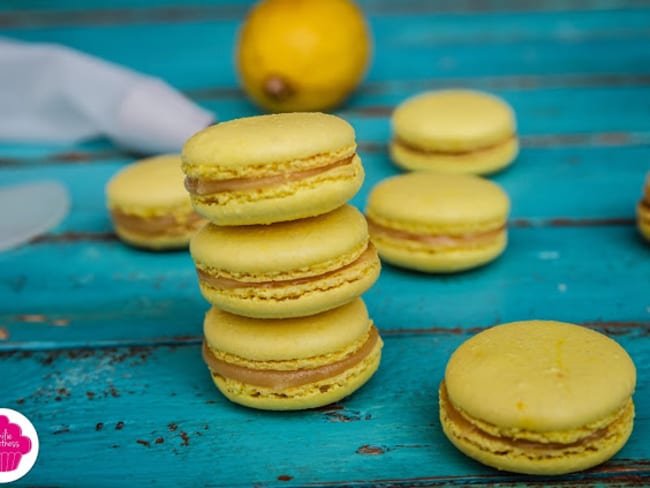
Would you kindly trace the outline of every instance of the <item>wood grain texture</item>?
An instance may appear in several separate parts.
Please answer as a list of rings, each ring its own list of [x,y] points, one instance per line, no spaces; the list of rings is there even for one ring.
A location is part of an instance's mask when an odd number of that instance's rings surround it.
[[[650,331],[648,284],[650,280],[650,262],[647,249],[633,226],[571,226],[510,228],[509,248],[500,259],[483,268],[456,275],[438,276],[405,271],[385,264],[378,282],[364,296],[370,312],[383,330],[483,327],[509,321],[539,318],[608,325],[617,322],[630,323],[630,332],[646,337]],[[10,254],[0,254],[0,289],[5,299],[0,321],[8,336],[0,345],[0,349],[19,347],[28,348],[182,342],[186,340],[199,341],[203,316],[208,307],[200,295],[192,261],[186,252],[151,253],[131,249],[116,241],[83,242],[36,244]],[[49,258],[37,268],[32,265],[45,251]]]
[[[420,91],[459,86],[491,91],[507,100],[516,111],[522,150],[514,166],[491,177],[506,190],[512,201],[507,251],[495,262],[474,271],[446,276],[420,274],[385,265],[377,284],[363,296],[385,342],[382,366],[366,387],[337,404],[306,412],[282,413],[259,412],[231,404],[217,392],[200,357],[201,323],[208,306],[201,296],[188,252],[151,253],[133,249],[116,240],[105,205],[104,186],[114,173],[137,158],[101,139],[74,144],[0,142],[0,185],[54,178],[67,186],[73,201],[71,214],[51,232],[18,249],[0,254],[0,406],[17,409],[33,420],[40,435],[41,451],[36,467],[17,486],[119,486],[123,485],[268,487],[583,486],[650,486],[650,246],[642,241],[634,226],[635,210],[650,163],[650,5],[641,0],[552,0],[406,1],[360,0],[374,34],[374,58],[364,84],[336,113],[354,125],[367,179],[351,203],[362,209],[373,184],[399,172],[389,159],[390,115],[397,104]],[[467,338],[493,324],[532,317],[581,323],[621,342],[637,364],[636,421],[631,440],[613,460],[586,472],[554,478],[520,476],[496,471],[469,460],[448,444],[437,421],[437,388],[450,353]],[[1,34],[29,41],[58,42],[164,79],[223,120],[259,113],[239,89],[232,56],[236,32],[252,0],[196,0],[187,5],[175,0],[59,1],[0,2]]]
[[[363,389],[338,404],[310,411],[289,413],[258,412],[231,404],[218,394],[201,359],[199,345],[114,348],[67,349],[56,351],[0,353],[4,365],[22,373],[7,378],[3,404],[20,409],[34,422],[40,434],[42,453],[37,466],[24,480],[31,485],[51,484],[50,473],[57,472],[57,485],[74,484],[77,471],[60,471],[73,457],[78,468],[97,486],[114,485],[109,473],[129,483],[150,485],[160,482],[171,485],[188,483],[199,486],[279,486],[283,476],[291,477],[289,486],[323,485],[384,486],[517,482],[537,480],[490,470],[464,457],[445,440],[437,419],[437,389],[448,355],[474,331],[467,330],[426,334],[403,333],[386,335],[381,369]],[[647,382],[639,385],[635,397],[638,413],[633,436],[614,462],[587,473],[563,477],[564,482],[597,482],[610,474],[650,481],[650,471],[644,463],[650,456],[650,444],[645,441],[650,432],[650,393]],[[631,334],[616,337],[638,364],[640,378],[649,373],[650,342]]]

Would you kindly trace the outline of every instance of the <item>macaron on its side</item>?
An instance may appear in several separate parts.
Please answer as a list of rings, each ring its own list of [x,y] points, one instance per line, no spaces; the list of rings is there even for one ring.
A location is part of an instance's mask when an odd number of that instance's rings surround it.
[[[389,148],[391,158],[396,165],[407,170],[428,170],[455,173],[488,174],[496,172],[511,164],[517,157],[519,147],[516,131],[516,120],[513,110],[504,100],[489,94],[472,90],[451,89],[426,92],[412,97],[398,105],[391,118],[393,136]]]
[[[217,226],[209,223],[195,235],[190,244],[190,252],[195,262],[201,291],[206,300],[217,307],[235,314],[259,318],[281,318],[315,314],[344,304],[361,295],[371,287],[378,278],[381,266],[376,250],[370,242],[365,218],[357,209],[349,205],[344,205],[333,211],[316,217],[270,225],[244,226]]]
[[[191,196],[192,203],[199,213],[218,225],[240,225],[267,224],[309,217],[328,212],[344,204],[360,190],[365,175],[361,161],[357,153],[354,129],[346,121],[333,115],[318,113],[284,113],[263,115],[232,120],[215,125],[197,133],[185,143],[182,154],[184,171],[186,175],[185,185]]]
[[[646,240],[650,242],[650,173],[646,180],[644,194],[637,207],[637,226],[640,233]]]
[[[110,179],[106,186],[107,205],[115,231],[120,239],[133,246],[155,250],[177,249],[187,247],[191,237],[207,222],[193,208],[183,184],[184,175],[181,169],[180,155],[168,154],[139,160],[123,168]]]
[[[293,410],[317,407],[338,401],[354,392],[369,380],[378,368],[381,356],[382,341],[368,314],[364,302],[359,297],[345,305],[314,316],[285,319],[260,320],[231,314],[213,307],[205,317],[203,355],[216,386],[229,400],[249,407],[268,410]]]
[[[632,360],[621,346],[603,334],[576,325],[551,321],[528,321],[499,325],[483,331],[462,344],[450,357],[439,392],[440,421],[445,434],[456,447],[473,459],[498,469],[528,474],[555,475],[584,470],[606,461],[618,452],[628,440],[633,428],[634,408],[632,397],[636,381],[636,372]]]
[[[509,198],[501,188],[494,183],[476,176],[428,172],[412,172],[385,179],[372,188],[367,201],[366,211],[371,239],[375,245],[382,260],[397,266],[425,272],[446,273],[461,271],[486,264],[501,255],[507,246],[507,229],[506,224],[509,211]]]

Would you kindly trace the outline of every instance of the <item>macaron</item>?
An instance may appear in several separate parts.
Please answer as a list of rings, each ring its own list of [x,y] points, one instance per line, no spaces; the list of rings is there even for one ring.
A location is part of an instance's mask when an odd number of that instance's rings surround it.
[[[185,176],[181,169],[180,154],[166,154],[139,160],[127,165],[115,174],[107,183],[105,191],[111,219],[116,233],[121,240],[133,246],[155,250],[186,248],[192,236],[206,221],[194,211],[184,185]]]
[[[637,226],[641,234],[646,240],[650,242],[650,172],[646,178],[644,194],[637,206]]]
[[[270,114],[231,120],[215,125],[197,133],[188,140],[182,149],[183,169],[186,174],[186,186],[194,206],[199,213],[219,226],[265,224],[314,216],[331,211],[345,203],[358,192],[363,182],[364,172],[361,160],[356,152],[355,131],[349,123],[333,114],[309,113],[294,113]]]
[[[229,400],[253,408],[269,410],[294,410],[318,407],[338,401],[356,391],[371,378],[379,366],[383,342],[369,316],[364,302],[358,298],[342,306],[317,315],[287,319],[254,319],[228,313],[213,307],[205,314],[203,356],[211,373],[215,385]]]
[[[361,295],[373,285],[380,273],[380,262],[374,246],[370,243],[366,219],[355,207],[346,204],[331,212],[314,217],[270,225],[228,226],[206,225],[195,235],[190,244],[190,253],[195,262],[201,291],[206,300],[216,307],[232,313],[255,318],[284,318],[315,314],[344,304]]]
[[[634,416],[633,394],[636,381],[636,371],[632,359],[619,344],[605,335],[585,327],[562,322],[531,320],[500,325],[484,330],[466,341],[451,355],[439,391],[440,421],[444,432],[452,444],[468,456],[484,464],[506,471],[539,475],[557,475],[584,470],[604,462],[616,454],[624,445],[632,432]]]
[[[389,147],[391,158],[396,165],[407,170],[431,170],[455,173],[488,174],[501,170],[512,163],[517,156],[519,146],[516,134],[516,120],[514,112],[508,103],[499,97],[478,91],[459,89],[448,89],[421,93],[406,100],[396,107],[391,118],[393,137]]]
[[[370,190],[365,211],[368,220],[370,236],[382,260],[396,266],[425,272],[442,273],[458,272],[483,265],[495,259],[505,250],[507,243],[507,229],[506,224],[510,206],[507,194],[495,183],[475,175],[451,174],[419,171],[401,174],[382,180]]]

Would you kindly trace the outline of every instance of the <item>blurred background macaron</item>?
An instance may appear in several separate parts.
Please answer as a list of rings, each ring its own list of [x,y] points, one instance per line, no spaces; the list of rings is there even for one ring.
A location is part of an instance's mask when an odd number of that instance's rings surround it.
[[[213,307],[205,314],[203,356],[216,386],[229,400],[249,407],[268,410],[293,410],[313,408],[335,402],[353,393],[370,379],[379,366],[383,343],[362,299],[358,298],[340,307],[313,316],[281,319],[254,319],[228,313]]]
[[[473,90],[449,89],[421,93],[406,100],[396,107],[391,117],[392,139],[389,146],[391,159],[398,166],[406,170],[431,170],[453,173],[490,174],[498,171],[513,163],[519,151],[515,113],[506,101],[494,95]]]
[[[375,245],[382,260],[397,266],[425,272],[442,273],[458,272],[483,265],[497,258],[505,250],[507,243],[507,222],[510,206],[509,197],[501,187],[492,181],[474,175],[452,174],[417,171],[394,176],[381,181],[371,189],[365,209],[371,240]]]
[[[133,246],[154,250],[178,249],[187,247],[191,238],[206,221],[195,212],[184,186],[184,175],[179,154],[165,154],[135,161],[118,171],[108,182],[105,189],[107,204],[115,231],[120,239]]]
[[[632,432],[635,408],[632,396],[636,386],[636,369],[631,357],[618,343],[603,334],[585,327],[562,322],[532,320],[499,325],[486,329],[467,340],[450,356],[439,392],[440,425],[451,443],[468,456],[484,464],[501,470],[538,475],[557,475],[584,470],[605,462],[622,449]]]
[[[637,226],[641,234],[646,240],[650,242],[650,174],[649,172],[646,178],[642,197],[637,206]]]

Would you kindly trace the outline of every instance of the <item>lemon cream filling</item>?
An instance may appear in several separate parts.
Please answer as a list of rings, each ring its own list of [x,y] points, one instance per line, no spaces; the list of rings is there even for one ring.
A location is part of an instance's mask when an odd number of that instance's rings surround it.
[[[197,267],[197,273],[200,281],[216,289],[230,289],[254,287],[257,288],[272,288],[299,285],[325,279],[338,273],[344,272],[352,268],[359,267],[373,267],[376,263],[376,250],[372,244],[368,243],[366,249],[353,261],[336,269],[315,275],[296,278],[277,279],[264,281],[246,281],[218,275],[219,274],[212,275],[205,271]]]
[[[490,428],[481,428],[485,422],[480,421],[472,422],[465,413],[456,408],[449,399],[444,381],[440,386],[439,397],[443,415],[449,422],[454,436],[477,445],[485,445],[500,446],[504,454],[508,451],[514,449],[527,452],[543,452],[544,456],[563,455],[568,451],[597,449],[597,445],[604,439],[618,436],[620,432],[625,431],[624,426],[634,414],[634,404],[629,398],[623,407],[604,422],[599,423],[590,428],[586,426],[571,431],[561,432],[537,432],[518,430],[516,436],[499,435],[497,426]],[[566,442],[559,442],[563,437]]]
[[[461,234],[439,235],[415,233],[399,229],[392,228],[379,224],[368,218],[369,233],[375,237],[384,237],[389,239],[413,241],[424,244],[433,248],[456,247],[467,245],[475,245],[485,243],[491,243],[496,238],[504,232],[506,228],[505,224],[493,229],[482,231],[470,232]]]
[[[204,340],[202,352],[204,360],[214,375],[248,384],[270,388],[278,390],[313,383],[328,378],[336,376],[353,367],[364,360],[373,350],[380,338],[376,326],[371,326],[367,340],[357,349],[341,360],[313,368],[307,368],[291,370],[281,369],[254,369],[235,364],[232,364],[217,358]]]
[[[471,149],[461,149],[437,150],[418,147],[407,141],[398,137],[393,139],[393,144],[401,147],[409,151],[429,155],[458,155],[458,156],[490,151],[500,146],[505,145],[516,139],[516,135],[512,134],[503,140],[489,145]]]
[[[177,215],[171,214],[147,217],[143,217],[136,215],[123,212],[114,208],[111,212],[111,218],[114,222],[115,226],[139,235],[157,235],[161,234],[172,235],[184,235],[188,233],[199,229],[206,221],[198,214],[192,211],[183,215]]]
[[[302,180],[320,175],[337,168],[348,166],[353,164],[356,154],[321,166],[306,169],[283,172],[279,174],[247,178],[234,178],[219,180],[187,176],[185,179],[185,187],[190,194],[201,196],[218,193],[234,191],[251,190],[275,186]]]

